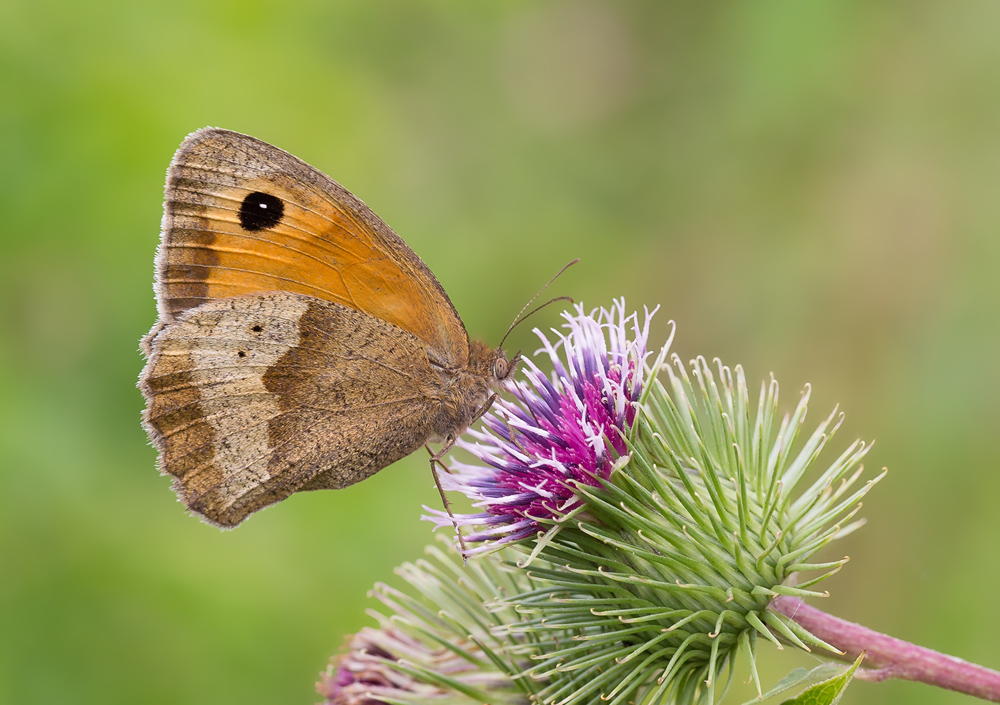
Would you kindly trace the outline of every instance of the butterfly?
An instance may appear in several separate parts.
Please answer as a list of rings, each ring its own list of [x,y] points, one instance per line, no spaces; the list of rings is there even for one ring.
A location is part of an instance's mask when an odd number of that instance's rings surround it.
[[[253,513],[300,491],[343,488],[358,482],[432,441],[444,445],[431,459],[432,468],[463,431],[488,408],[517,363],[502,350],[470,339],[460,316],[430,269],[376,214],[335,181],[291,154],[244,134],[207,127],[188,136],[177,151],[167,172],[161,239],[154,267],[158,320],[141,345],[147,360],[138,384],[147,402],[142,422],[159,455],[160,472],[174,477],[173,488],[188,509],[214,525],[233,528]]]

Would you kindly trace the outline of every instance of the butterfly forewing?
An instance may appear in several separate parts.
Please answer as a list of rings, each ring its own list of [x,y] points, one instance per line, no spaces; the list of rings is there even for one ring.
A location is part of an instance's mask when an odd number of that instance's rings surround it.
[[[189,136],[178,150],[168,172],[162,242],[157,262],[157,291],[161,315],[166,321],[209,300],[278,291],[299,293],[348,306],[398,326],[423,341],[437,364],[454,369],[468,360],[468,340],[463,323],[439,283],[417,255],[363,203],[324,174],[286,152],[251,137],[208,127]]]

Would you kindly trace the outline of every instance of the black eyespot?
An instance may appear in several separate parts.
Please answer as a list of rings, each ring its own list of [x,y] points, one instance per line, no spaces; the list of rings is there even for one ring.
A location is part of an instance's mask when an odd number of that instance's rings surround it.
[[[246,354],[244,351],[238,351],[238,357],[243,358],[247,355]]]
[[[253,326],[251,330],[254,332],[261,332],[262,330],[262,326],[258,324]]]
[[[284,209],[283,202],[273,195],[261,192],[252,192],[245,197],[240,206],[239,215],[241,227],[248,231],[258,231],[273,227],[281,221]]]

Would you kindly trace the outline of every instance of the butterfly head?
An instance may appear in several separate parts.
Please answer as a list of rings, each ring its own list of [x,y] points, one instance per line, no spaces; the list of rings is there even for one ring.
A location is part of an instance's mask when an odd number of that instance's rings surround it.
[[[506,353],[502,348],[491,348],[487,345],[478,341],[474,341],[470,354],[469,366],[477,376],[488,381],[489,386],[494,389],[500,388],[508,378],[512,377],[517,364],[520,358],[519,352],[512,360],[508,360]]]

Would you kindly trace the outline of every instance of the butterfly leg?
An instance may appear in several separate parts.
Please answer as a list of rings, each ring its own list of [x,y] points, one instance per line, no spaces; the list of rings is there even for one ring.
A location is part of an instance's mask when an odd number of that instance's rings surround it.
[[[476,413],[473,417],[469,424],[470,426],[480,418],[491,408],[497,397],[497,393],[493,393]],[[449,447],[454,444],[454,440],[447,446]]]
[[[451,518],[457,534],[463,556],[463,561],[467,563],[467,545],[452,511],[450,503],[441,485],[437,469],[438,465],[450,474],[450,470],[440,461],[449,452],[456,442],[457,437],[449,437],[440,450],[435,454],[427,444],[425,447],[430,455],[430,465],[436,486],[439,491],[443,505]],[[497,398],[497,394],[493,393],[473,417],[469,424],[470,425],[476,421],[488,411]]]
[[[435,454],[429,446],[424,445],[430,455],[430,465],[435,484],[438,490],[444,507],[452,521],[458,537],[463,558],[463,563],[467,562],[466,552],[467,546],[451,507],[450,503],[441,484],[437,470],[438,465],[447,472],[451,471],[440,461],[450,450],[453,446],[455,442],[455,438],[449,438],[445,443],[439,452]]]
[[[520,442],[517,437],[517,432],[511,424],[509,419],[504,419],[505,424],[511,441],[519,450],[527,456],[529,453],[527,449]]]
[[[510,441],[526,455],[530,454],[520,442],[517,437],[517,434],[508,417],[504,416],[504,421],[508,431]],[[531,413],[537,425],[541,425],[531,408],[531,405],[527,403],[523,392],[515,379],[514,385],[520,394],[519,398],[523,403],[524,407]],[[496,396],[495,393],[487,403],[491,405]],[[479,413],[483,413],[484,410]]]

